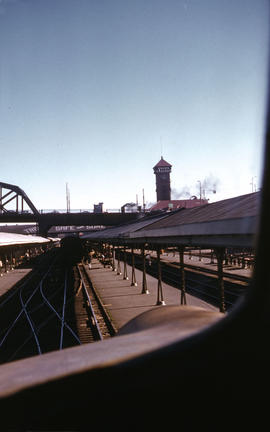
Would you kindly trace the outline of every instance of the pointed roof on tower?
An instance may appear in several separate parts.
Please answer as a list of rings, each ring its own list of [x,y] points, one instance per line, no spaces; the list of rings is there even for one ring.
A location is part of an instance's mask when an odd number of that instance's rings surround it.
[[[163,156],[161,156],[161,158],[159,162],[153,167],[153,169],[161,167],[172,167],[172,165],[168,163],[168,162],[163,159]]]

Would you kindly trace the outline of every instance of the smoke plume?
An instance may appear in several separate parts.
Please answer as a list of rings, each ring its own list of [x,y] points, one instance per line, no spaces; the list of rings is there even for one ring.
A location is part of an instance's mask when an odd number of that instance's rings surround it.
[[[205,199],[207,195],[214,193],[214,194],[217,192],[220,181],[218,178],[211,174],[210,174],[201,181],[198,180],[196,184],[196,194],[197,196]],[[180,189],[172,188],[171,192],[172,198],[173,199],[177,200],[178,199],[190,199],[192,195],[193,197],[195,193],[191,191],[191,188],[186,185]]]
[[[171,192],[172,196],[172,199],[176,199],[174,200],[181,199],[186,199],[190,198],[191,194],[190,189],[189,187],[185,185],[185,186],[178,190],[179,189],[172,188]]]
[[[201,181],[201,185],[198,181],[197,188],[198,188],[198,192],[200,192],[200,186],[201,188],[202,197],[204,197],[208,194],[210,193],[214,193],[215,194],[217,192],[220,181],[218,178],[211,174],[210,174]]]

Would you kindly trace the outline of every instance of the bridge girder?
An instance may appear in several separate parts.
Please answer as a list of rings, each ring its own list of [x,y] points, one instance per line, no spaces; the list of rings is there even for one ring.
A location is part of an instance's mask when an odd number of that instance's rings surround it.
[[[24,214],[17,213],[6,213],[0,214],[0,222],[19,223],[25,223],[36,222],[39,226],[39,235],[47,236],[49,229],[53,226],[100,226],[98,225],[107,226],[113,226],[134,221],[141,215],[138,213],[88,213],[56,213],[40,214],[36,215],[28,213]]]
[[[11,211],[6,208],[6,205],[15,199],[16,204],[16,208],[15,213],[22,213],[24,210],[24,203],[26,203],[33,213],[34,215],[38,216],[39,212],[34,205],[25,192],[18,186],[2,182],[0,182],[0,214],[7,213],[14,213],[14,211]],[[3,196],[3,189],[8,190]],[[21,207],[18,205],[21,204]]]
[[[96,226],[100,225],[105,226],[113,226],[137,219],[141,215],[138,213],[91,213],[87,212],[83,213],[40,213],[26,194],[20,187],[6,183],[0,181],[0,222],[9,222],[13,223],[24,222],[37,222],[39,226],[39,235],[47,236],[49,229],[53,226]],[[10,211],[4,207],[13,200],[16,200],[16,211]],[[23,207],[24,201],[32,211],[32,213],[23,213]],[[21,211],[19,208],[19,196],[21,199]],[[3,194],[3,189],[8,190]]]
[[[139,213],[52,213],[48,214],[40,214],[39,219],[39,231],[40,235],[47,235],[49,229],[53,226],[113,226],[118,225],[129,222],[135,221],[140,215]]]

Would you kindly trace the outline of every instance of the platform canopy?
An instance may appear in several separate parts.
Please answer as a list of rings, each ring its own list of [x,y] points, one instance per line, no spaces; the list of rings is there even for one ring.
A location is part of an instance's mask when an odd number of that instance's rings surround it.
[[[32,235],[27,235],[12,233],[0,232],[0,249],[1,251],[1,247],[8,246],[26,245],[50,243],[48,242],[52,241],[48,238]]]
[[[149,215],[134,223],[124,225],[94,233],[84,235],[82,238],[95,241],[106,241],[116,244],[128,244],[179,245],[206,247],[246,247],[250,248],[254,247],[255,239],[255,235],[257,231],[258,219],[260,204],[260,192],[256,192],[224,200],[209,204],[205,204],[199,207],[179,210],[174,212],[165,212],[155,216]]]

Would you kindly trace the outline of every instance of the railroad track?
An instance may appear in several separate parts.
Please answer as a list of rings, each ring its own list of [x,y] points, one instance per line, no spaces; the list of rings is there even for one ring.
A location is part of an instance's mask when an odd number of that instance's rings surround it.
[[[57,349],[62,349],[69,346],[80,344],[80,341],[77,336],[75,326],[68,322],[68,317],[72,309],[72,294],[73,288],[71,283],[70,272],[67,268],[63,268],[58,259],[57,252],[48,254],[42,261],[40,265],[30,273],[30,277],[9,292],[1,300],[0,306],[1,310],[0,321],[0,361],[3,363],[34,355],[40,354]]]
[[[88,327],[88,333],[92,333],[90,337],[92,341],[105,339],[114,335],[116,331],[97,293],[92,285],[87,273],[86,266],[82,264],[78,264],[76,268],[77,278],[80,281],[77,290],[76,297],[80,299],[78,303],[78,307],[76,311],[76,315],[79,319],[80,323],[79,327],[81,327],[80,334],[81,341],[87,338],[86,332]],[[86,321],[88,325],[84,325]]]
[[[205,269],[200,266],[185,264],[186,286],[186,292],[199,298],[219,308],[220,296],[217,284],[217,272],[211,269]],[[226,310],[229,310],[247,290],[250,279],[240,276],[240,280],[236,280],[235,276],[225,272],[224,279],[225,303]],[[180,289],[180,284],[179,263],[173,262],[169,262],[165,260],[161,260],[162,280],[166,283]],[[147,263],[146,268],[147,273],[157,278],[157,261],[155,257],[151,257],[151,266]],[[140,254],[135,254],[135,267],[142,271],[142,259]],[[131,253],[127,252],[127,261],[131,266]]]
[[[204,274],[215,275],[213,276],[217,277],[217,271],[213,269],[209,268],[206,269],[199,265],[189,264],[185,263],[184,267],[186,268],[184,269],[189,269],[193,270],[197,272],[200,272]],[[242,282],[248,285],[250,281],[250,277],[248,277],[236,274],[232,274],[224,270],[223,273],[223,277],[229,280],[235,281]],[[162,262],[167,262],[165,263],[169,266],[174,266],[178,268],[179,268],[179,263],[175,262],[176,261],[171,262],[165,261],[167,260],[162,260]]]
[[[54,350],[61,350],[65,348],[99,340],[114,334],[114,329],[98,301],[92,289],[91,284],[87,277],[87,273],[82,265],[75,267],[67,267],[61,258],[59,250],[48,254],[23,282],[19,284],[1,297],[0,308],[0,363],[4,363],[34,355],[39,355]]]
[[[186,269],[185,273],[186,275],[186,292],[199,298],[217,307],[219,306],[220,296],[217,284],[217,277],[209,276],[206,272],[202,272],[191,270],[190,271]],[[224,280],[225,309],[228,310],[232,307],[241,296],[245,294],[247,288],[246,284],[245,286],[233,283],[232,281]],[[165,282],[179,289],[179,282],[180,278],[179,273],[179,267],[174,267],[167,265],[163,261],[162,270],[162,277]]]
[[[208,274],[217,277],[217,270],[209,268],[203,267],[202,265],[190,264],[189,264],[185,262],[184,267],[186,269],[190,269],[203,274]],[[233,274],[227,271],[226,270],[226,266],[224,265],[223,271],[223,275],[226,279],[239,282],[242,282],[247,285],[250,283],[250,277],[237,274]],[[171,261],[164,259],[161,256],[161,262],[165,263],[169,266],[173,266],[179,268],[179,261]],[[227,267],[234,270],[237,268],[228,265]],[[155,261],[156,257],[151,255],[151,259]],[[209,258],[211,258],[210,257],[206,255],[202,255],[202,257]],[[140,257],[140,254],[136,253],[135,252],[136,256]],[[189,254],[185,254],[186,257]]]

